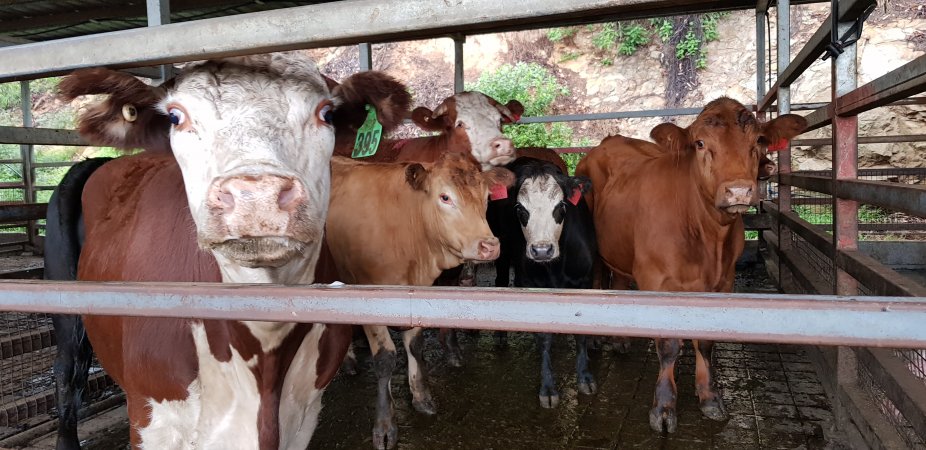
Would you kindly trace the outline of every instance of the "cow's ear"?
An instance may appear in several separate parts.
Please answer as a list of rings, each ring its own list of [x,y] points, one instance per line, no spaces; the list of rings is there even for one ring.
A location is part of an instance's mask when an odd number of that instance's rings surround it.
[[[362,125],[368,114],[365,106],[372,105],[376,108],[377,119],[382,126],[384,134],[397,128],[408,115],[411,102],[411,97],[407,90],[406,86],[385,73],[374,71],[366,71],[353,74],[338,85],[325,76],[333,95],[340,100],[337,104],[335,111],[335,128],[346,127],[352,129],[358,129]]]
[[[439,132],[444,130],[447,126],[443,116],[433,117],[433,112],[429,109],[425,107],[418,107],[413,110],[411,116],[412,121],[420,128],[426,131]]]
[[[569,177],[569,182],[567,186],[572,190],[578,189],[583,194],[591,190],[592,184],[590,178],[582,176]]]
[[[511,123],[516,122],[520,119],[524,112],[524,107],[519,101],[512,99],[506,105],[495,104],[496,107],[502,115],[502,123]]]
[[[665,149],[672,152],[681,153],[685,151],[689,146],[689,136],[687,130],[670,123],[663,123],[653,128],[649,136],[658,144]]]
[[[58,87],[62,97],[69,101],[81,96],[102,94],[109,95],[106,99],[87,105],[78,118],[78,130],[81,136],[92,145],[113,147],[125,150],[142,148],[151,151],[170,151],[169,133],[170,127],[169,118],[157,110],[157,106],[167,91],[160,87],[147,85],[131,75],[107,69],[87,69],[77,71],[63,79]]]
[[[807,122],[805,118],[801,116],[793,114],[786,114],[780,116],[773,120],[762,124],[762,134],[759,145],[768,145],[777,143],[782,140],[788,140],[802,133],[807,126]]]
[[[510,171],[506,169],[498,167],[496,167],[482,173],[482,176],[490,188],[500,185],[506,187],[511,187],[515,181],[515,175]]]
[[[406,182],[415,190],[427,191],[426,183],[429,173],[421,164],[414,163],[408,165],[405,170]]]

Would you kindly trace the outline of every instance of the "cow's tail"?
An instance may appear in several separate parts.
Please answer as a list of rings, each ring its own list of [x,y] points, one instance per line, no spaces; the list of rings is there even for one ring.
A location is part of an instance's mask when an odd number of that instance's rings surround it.
[[[81,197],[84,186],[91,174],[111,158],[94,158],[79,162],[70,169],[52,194],[48,204],[44,258],[44,279],[49,280],[76,280],[78,260],[83,241],[83,227]],[[57,353],[54,365],[56,388],[56,402],[59,418],[56,449],[79,450],[80,446],[77,431],[78,412],[87,380],[90,363],[92,359],[92,350],[80,317],[75,315],[53,315],[52,319],[57,343]]]
[[[334,117],[334,125],[339,131],[346,130],[352,130],[356,135],[356,131],[363,123],[367,114],[366,105],[372,105],[376,110],[378,120],[382,126],[384,135],[398,127],[409,114],[412,99],[406,86],[389,75],[376,71],[365,71],[351,75],[332,90],[338,102]]]

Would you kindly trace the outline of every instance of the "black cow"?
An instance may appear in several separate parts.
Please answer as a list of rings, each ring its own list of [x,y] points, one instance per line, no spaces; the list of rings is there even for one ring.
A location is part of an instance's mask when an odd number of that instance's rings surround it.
[[[567,176],[555,164],[528,157],[522,157],[505,166],[517,176],[516,184],[509,188],[507,198],[491,201],[488,208],[487,217],[493,232],[501,241],[501,256],[496,262],[497,286],[508,287],[509,264],[513,264],[515,273],[514,283],[515,287],[588,289],[592,287],[593,267],[598,257],[594,226],[590,211],[581,194],[590,188],[589,179]],[[541,405],[546,408],[555,407],[559,401],[551,366],[552,333],[537,333],[538,343],[541,349],[541,387],[539,395]],[[593,394],[597,388],[593,375],[588,371],[587,336],[576,335],[577,361],[576,365],[578,390],[585,394]]]
[[[71,281],[76,280],[77,268],[83,237],[83,224],[81,214],[81,195],[85,183],[91,174],[111,158],[94,158],[79,162],[70,169],[50,197],[47,211],[44,265],[44,279]],[[77,431],[78,413],[88,378],[89,366],[93,357],[92,348],[79,315],[52,315],[52,320],[57,343],[57,351],[54,367],[56,390],[56,404],[58,416],[57,450],[79,450],[80,446]]]

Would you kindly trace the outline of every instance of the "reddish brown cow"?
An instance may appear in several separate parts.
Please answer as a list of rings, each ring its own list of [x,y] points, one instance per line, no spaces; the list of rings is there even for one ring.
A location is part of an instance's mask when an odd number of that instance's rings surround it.
[[[330,156],[335,144],[334,124],[352,117],[348,108],[362,108],[366,104],[407,110],[408,97],[403,87],[387,76],[365,73],[359,80],[392,82],[400,88],[387,91],[345,83],[354,93],[332,96],[314,65],[296,56],[264,55],[194,66],[165,89],[149,87],[126,75],[107,71],[82,72],[62,82],[62,89],[71,97],[92,93],[112,93],[111,98],[91,108],[81,116],[81,129],[89,140],[127,148],[139,146],[172,150],[173,154],[149,152],[112,161],[93,173],[83,190],[83,217],[87,235],[79,262],[78,279],[106,281],[219,281],[236,282],[311,283],[327,213]],[[106,370],[126,390],[133,446],[155,448],[305,448],[316,425],[322,391],[337,370],[349,342],[350,327],[318,324],[278,324],[232,321],[85,316],[87,330]],[[143,114],[156,107],[169,115]],[[148,94],[133,96],[126,86]],[[182,135],[196,133],[195,141]],[[261,164],[248,164],[259,156]]]
[[[784,115],[770,122],[759,124],[751,112],[738,102],[723,97],[708,104],[689,127],[684,129],[671,124],[661,124],[651,131],[652,138],[663,145],[621,136],[608,137],[579,163],[576,174],[589,177],[595,189],[585,196],[592,206],[602,260],[614,273],[617,280],[625,284],[633,280],[641,290],[732,292],[735,263],[744,247],[743,212],[756,201],[756,178],[761,147],[784,138],[791,138],[802,131],[807,122],[798,115]],[[653,430],[674,432],[677,428],[674,366],[682,344],[682,340],[656,338],[656,345],[660,366],[650,423]],[[712,342],[695,339],[696,367],[696,389],[703,415],[721,421],[726,415],[721,396],[715,384],[711,362]]]
[[[332,158],[332,187],[326,239],[342,281],[349,283],[430,286],[442,271],[469,261],[482,262],[497,259],[499,252],[499,242],[492,234],[485,217],[490,185],[506,187],[514,182],[513,175],[506,170],[497,168],[482,172],[480,166],[467,155],[446,152],[436,163],[386,164],[363,163],[340,157]],[[397,440],[390,382],[395,363],[396,349],[385,326],[364,326],[371,348],[378,381],[377,413],[374,428],[374,447],[391,449]],[[408,357],[408,377],[415,409],[433,415],[435,407],[425,381],[426,373],[422,357],[421,328],[413,328],[402,333]]]
[[[434,136],[428,136],[411,139],[393,140],[387,139],[382,141],[376,154],[362,160],[370,162],[434,162],[445,152],[467,153],[482,165],[483,170],[506,164],[514,160],[515,154],[511,140],[504,136],[501,131],[502,124],[517,121],[523,112],[523,106],[514,99],[503,105],[482,93],[474,92],[462,92],[446,99],[433,111],[425,107],[416,108],[412,113],[412,121],[423,130],[441,133]],[[341,156],[351,156],[351,148],[338,149],[335,154]]]

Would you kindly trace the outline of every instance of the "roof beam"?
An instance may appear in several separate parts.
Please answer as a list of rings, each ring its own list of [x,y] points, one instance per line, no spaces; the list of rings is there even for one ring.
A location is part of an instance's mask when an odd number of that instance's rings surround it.
[[[134,29],[0,49],[0,82],[36,78],[64,73],[80,68],[98,66],[117,68],[145,66],[265,52],[446,36],[455,33],[472,34],[677,14],[681,10],[692,13],[707,11],[754,8],[755,0],[658,0],[654,1],[634,0],[535,0],[521,2],[517,8],[496,0],[472,0],[449,2],[442,0],[359,0],[347,2],[342,1],[185,22],[144,29]]]

